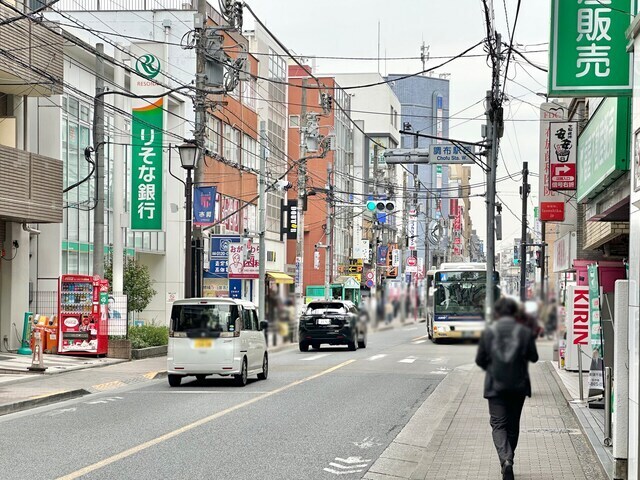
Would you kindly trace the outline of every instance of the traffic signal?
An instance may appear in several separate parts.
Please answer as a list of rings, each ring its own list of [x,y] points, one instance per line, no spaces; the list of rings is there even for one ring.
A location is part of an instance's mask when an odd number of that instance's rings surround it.
[[[535,252],[536,260],[536,266],[537,268],[541,268],[542,264],[541,252],[542,251],[538,250]]]
[[[366,206],[369,211],[379,213],[387,213],[395,211],[395,202],[386,200],[371,200],[367,202]]]

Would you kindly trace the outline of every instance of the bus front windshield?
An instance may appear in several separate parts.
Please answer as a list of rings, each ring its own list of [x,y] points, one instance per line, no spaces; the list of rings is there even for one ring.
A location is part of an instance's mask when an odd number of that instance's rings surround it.
[[[485,272],[472,271],[470,272],[440,272],[436,274],[434,285],[434,305],[436,314],[483,314],[485,300],[486,284],[486,276]]]

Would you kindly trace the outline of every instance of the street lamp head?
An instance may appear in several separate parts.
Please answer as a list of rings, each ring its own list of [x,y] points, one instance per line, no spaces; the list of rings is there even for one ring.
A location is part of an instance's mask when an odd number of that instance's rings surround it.
[[[189,170],[193,169],[197,167],[198,157],[198,147],[194,140],[189,141],[185,141],[182,145],[177,146],[179,152],[182,168]]]

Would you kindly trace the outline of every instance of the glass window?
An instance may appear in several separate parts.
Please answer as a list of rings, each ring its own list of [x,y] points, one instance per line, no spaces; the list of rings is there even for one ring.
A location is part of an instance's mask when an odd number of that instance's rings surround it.
[[[257,313],[257,311],[255,310],[250,310],[252,317],[253,330],[259,331],[260,329]]]
[[[78,274],[79,262],[79,256],[78,252],[68,252],[68,273],[71,274]]]
[[[233,161],[237,163],[240,163],[242,156],[241,158],[242,150],[242,133],[239,129],[234,129],[235,156]]]
[[[254,330],[251,311],[247,309],[243,309],[242,311],[243,325],[243,330]]]
[[[221,304],[202,304],[200,305],[175,305],[172,307],[171,320],[171,329],[175,332],[185,333],[187,337],[197,337],[218,335],[223,332],[236,332],[236,322],[239,318],[239,311],[237,305]]]
[[[62,251],[61,264],[61,270],[63,274],[68,274],[68,265],[67,267],[68,259],[68,252],[66,251]]]
[[[234,152],[233,143],[232,145],[233,139],[233,130],[231,126],[227,124],[224,124],[224,139],[223,150],[224,148],[223,157],[227,160],[232,160]]]
[[[300,116],[298,115],[290,115],[289,118],[289,127],[292,128],[299,128],[300,126]]]
[[[88,105],[84,104],[83,103],[80,107],[80,120],[84,122],[90,123],[89,114],[90,116],[90,109]]]
[[[67,209],[68,211],[68,232],[67,239],[71,241],[79,241],[79,211],[77,207],[72,207]],[[76,201],[71,201],[72,205]]]
[[[306,312],[307,315],[314,315],[337,314],[343,314],[347,313],[347,309],[343,303],[331,302],[311,302],[308,306]]]
[[[72,97],[69,98],[68,107],[68,111],[69,117],[74,118],[72,119],[77,119],[79,115],[79,101],[76,99]]]
[[[79,260],[79,274],[83,274],[88,275],[89,273],[89,254],[88,252],[86,253],[80,253]]]

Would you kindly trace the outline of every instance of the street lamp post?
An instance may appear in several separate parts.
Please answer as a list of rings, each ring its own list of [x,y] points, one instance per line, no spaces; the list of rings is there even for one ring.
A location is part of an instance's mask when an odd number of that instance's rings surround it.
[[[185,188],[186,208],[185,233],[185,259],[184,298],[191,298],[193,294],[193,281],[194,277],[193,266],[193,250],[192,239],[193,227],[192,222],[193,208],[192,204],[193,184],[192,171],[197,167],[198,155],[198,148],[195,141],[187,141],[178,147],[179,154],[182,168],[186,170],[187,175]]]

